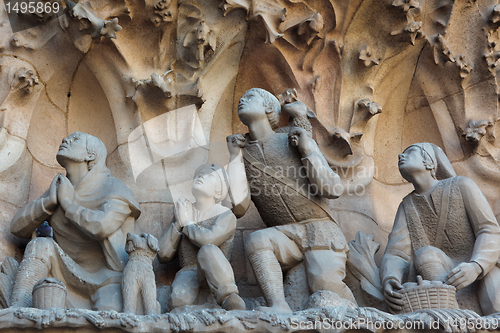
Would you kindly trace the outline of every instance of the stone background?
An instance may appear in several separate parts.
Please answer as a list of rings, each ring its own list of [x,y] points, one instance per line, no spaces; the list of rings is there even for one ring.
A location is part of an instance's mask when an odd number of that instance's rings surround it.
[[[397,169],[397,155],[412,142],[433,142],[444,149],[458,173],[476,181],[486,195],[496,214],[500,214],[500,150],[497,142],[498,102],[497,62],[500,57],[499,35],[500,11],[496,1],[440,0],[179,0],[85,0],[78,4],[87,11],[78,15],[71,11],[33,28],[14,32],[2,0],[0,0],[0,259],[13,255],[20,261],[25,240],[16,239],[9,233],[9,223],[16,210],[45,192],[56,173],[64,171],[56,162],[55,155],[62,138],[74,131],[83,131],[99,137],[108,149],[108,164],[113,174],[130,186],[141,204],[142,214],[138,222],[138,231],[160,236],[172,219],[174,199],[189,195],[189,181],[198,165],[209,161],[224,165],[228,159],[225,136],[246,130],[237,117],[236,105],[245,90],[258,86],[278,95],[288,88],[295,88],[300,99],[317,114],[314,126],[325,155],[336,155],[325,134],[341,128],[348,143],[354,133],[363,132],[355,153],[361,162],[336,169],[346,186],[350,184],[359,191],[347,190],[342,197],[330,203],[348,240],[352,240],[359,229],[371,234],[381,246],[377,259],[381,256],[398,204],[412,187],[401,178]],[[264,225],[253,207],[238,223],[232,264],[243,296],[257,296],[259,292],[243,250],[244,238]],[[201,61],[189,42],[197,28],[207,32]],[[158,268],[158,284],[168,284],[172,281],[176,262]],[[117,17],[122,30],[112,39],[106,29],[95,29]],[[36,22],[34,15],[19,15],[12,20]]]

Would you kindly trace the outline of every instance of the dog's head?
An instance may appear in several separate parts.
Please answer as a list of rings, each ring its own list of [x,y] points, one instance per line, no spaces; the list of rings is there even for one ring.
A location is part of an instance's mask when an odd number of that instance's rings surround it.
[[[128,233],[127,236],[125,250],[129,254],[139,249],[148,250],[148,249],[154,253],[159,252],[159,247],[157,239],[153,236],[149,234],[143,233],[139,235]]]

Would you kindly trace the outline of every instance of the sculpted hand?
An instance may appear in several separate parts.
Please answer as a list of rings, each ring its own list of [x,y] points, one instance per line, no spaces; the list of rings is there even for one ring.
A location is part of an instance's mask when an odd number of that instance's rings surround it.
[[[445,283],[456,287],[457,290],[464,288],[473,283],[482,272],[482,268],[475,262],[470,262],[466,263],[464,262],[455,267],[449,274]]]
[[[187,200],[183,198],[181,198],[176,202],[175,207],[174,213],[176,221],[178,221],[178,222],[181,227],[185,227],[191,219],[191,217],[189,213],[191,210],[191,203]]]
[[[396,292],[402,289],[402,285],[398,281],[394,279],[390,279],[385,282],[384,287],[384,296],[386,304],[387,304],[392,312],[398,312],[402,310],[404,304],[401,293]]]
[[[244,135],[240,134],[235,134],[228,136],[226,139],[229,152],[232,157],[236,156],[240,153],[241,149],[245,147],[245,143],[246,141]]]
[[[50,211],[54,211],[57,208],[58,204],[58,199],[57,195],[59,182],[60,182],[59,178],[60,174],[57,174],[52,181],[49,190],[49,197],[45,197],[44,200],[43,204],[46,209]]]
[[[314,145],[314,140],[308,137],[306,129],[296,127],[291,129],[289,133],[289,138],[291,145],[298,148],[298,150],[302,157],[305,157],[311,154],[316,148],[315,143]]]
[[[72,184],[67,177],[63,175],[59,175],[60,185],[59,183],[57,194],[59,203],[64,210],[67,210],[69,206],[73,203],[75,194],[74,192],[74,188]]]

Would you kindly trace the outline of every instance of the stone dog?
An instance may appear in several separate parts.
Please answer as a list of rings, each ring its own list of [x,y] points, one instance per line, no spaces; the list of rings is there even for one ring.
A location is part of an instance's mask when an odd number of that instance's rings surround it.
[[[129,255],[129,259],[123,273],[122,289],[123,305],[123,311],[140,315],[160,314],[160,305],[156,298],[156,289],[155,278],[152,265],[152,262],[155,258],[159,248],[157,239],[153,235],[142,233],[139,235],[128,233],[127,236],[125,250]]]

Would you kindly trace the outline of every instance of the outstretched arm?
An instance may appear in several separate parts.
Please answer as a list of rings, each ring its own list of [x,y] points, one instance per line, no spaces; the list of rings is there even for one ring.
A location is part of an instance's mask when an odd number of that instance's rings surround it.
[[[409,267],[411,252],[411,242],[405,214],[402,203],[400,203],[396,216],[392,231],[389,235],[388,243],[383,257],[380,269],[380,274],[382,282],[384,297],[388,306],[394,311],[399,311],[403,306],[402,296],[398,291],[401,287],[403,276],[405,271]]]
[[[331,169],[316,143],[312,138],[308,137],[307,132],[301,128],[295,128],[288,134],[292,145],[296,146],[302,158],[302,162],[307,171],[307,176],[311,185],[316,188],[315,191],[320,196],[332,199],[338,198],[343,193],[343,187],[339,176]]]
[[[466,210],[475,234],[476,238],[471,260],[477,263],[481,266],[482,270],[481,278],[495,266],[500,256],[500,228],[493,212],[486,198],[475,182],[468,178],[463,177],[459,177],[459,183]]]
[[[244,137],[240,134],[236,134],[227,137],[227,143],[230,154],[230,160],[226,171],[228,176],[229,186],[229,193],[232,201],[234,214],[238,217],[243,216],[249,208],[251,201],[250,190],[248,184],[243,158],[243,153],[242,148],[244,145]]]

